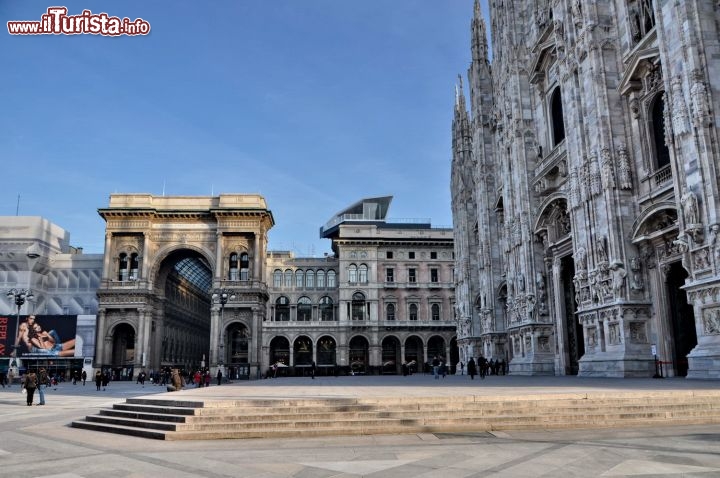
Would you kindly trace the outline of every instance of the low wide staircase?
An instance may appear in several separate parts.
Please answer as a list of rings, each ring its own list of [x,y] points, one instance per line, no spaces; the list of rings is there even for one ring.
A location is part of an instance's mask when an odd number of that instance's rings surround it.
[[[720,423],[720,391],[705,391],[636,392],[628,393],[583,393],[503,397],[471,396],[449,397],[423,397],[280,399],[209,400],[203,401],[142,398],[133,398],[72,423],[72,427],[165,440],[192,440],[323,436],[455,432],[476,432],[519,429],[595,428],[683,425]]]

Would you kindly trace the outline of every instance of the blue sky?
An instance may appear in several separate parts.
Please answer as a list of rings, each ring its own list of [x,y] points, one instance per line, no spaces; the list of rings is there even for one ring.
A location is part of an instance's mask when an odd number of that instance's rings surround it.
[[[71,243],[95,254],[103,251],[104,224],[96,209],[107,206],[110,193],[150,193],[172,195],[203,195],[246,192],[264,194],[277,223],[269,235],[271,249],[292,249],[299,255],[321,255],[329,250],[329,241],[318,238],[318,228],[337,211],[365,196],[394,195],[391,218],[430,218],[435,225],[451,225],[450,194],[451,124],[456,74],[465,73],[470,60],[469,39],[473,0],[259,0],[200,2],[192,1],[54,2],[4,0],[0,2],[0,52],[2,104],[0,108],[0,161],[4,170],[0,199],[0,215],[15,215],[18,193],[21,215],[42,215],[71,233]],[[48,6],[60,4],[76,15],[84,9],[132,19],[141,17],[151,24],[151,35],[115,38],[89,35],[10,36],[4,24],[9,20],[39,20]]]

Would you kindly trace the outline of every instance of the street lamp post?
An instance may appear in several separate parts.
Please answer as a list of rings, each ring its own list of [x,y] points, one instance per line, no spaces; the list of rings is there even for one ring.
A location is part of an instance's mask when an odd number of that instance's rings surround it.
[[[212,301],[220,305],[220,318],[218,351],[221,355],[217,358],[218,366],[224,365],[224,343],[223,338],[224,316],[224,309],[229,300],[234,300],[236,295],[224,288],[222,289],[216,289],[212,294]]]
[[[19,320],[21,309],[25,302],[34,300],[34,296],[30,289],[19,289],[13,288],[6,293],[7,297],[16,304],[16,325],[15,332],[16,336],[13,347],[14,369],[15,376],[18,374],[17,365],[20,336],[19,329]]]

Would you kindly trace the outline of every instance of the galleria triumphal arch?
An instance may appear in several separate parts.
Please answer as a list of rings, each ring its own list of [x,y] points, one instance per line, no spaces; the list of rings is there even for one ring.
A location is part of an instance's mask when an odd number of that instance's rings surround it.
[[[106,222],[106,238],[102,281],[98,293],[99,304],[96,366],[111,370],[122,376],[131,376],[139,370],[157,370],[164,367],[198,368],[209,367],[214,375],[221,366],[235,374],[254,376],[258,371],[261,354],[261,325],[264,319],[268,297],[265,264],[268,231],[275,223],[263,197],[250,194],[231,194],[212,197],[158,196],[147,194],[112,194],[108,207],[98,211]]]

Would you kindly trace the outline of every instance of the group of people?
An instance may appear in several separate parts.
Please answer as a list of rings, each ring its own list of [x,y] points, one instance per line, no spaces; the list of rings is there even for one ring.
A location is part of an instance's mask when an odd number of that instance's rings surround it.
[[[482,380],[488,375],[505,375],[506,372],[505,367],[505,362],[502,360],[496,360],[492,359],[489,361],[481,355],[476,362],[472,356],[468,361],[467,366],[467,373],[473,380],[475,375],[479,375]],[[460,362],[461,373],[464,373],[464,364]]]
[[[445,378],[447,374],[447,368],[445,360],[442,357],[434,356],[432,363],[433,374],[435,379],[439,379],[440,377]]]
[[[196,387],[209,387],[213,378],[209,369],[203,370],[197,370],[193,375],[193,382]],[[223,376],[221,368],[218,371],[216,375],[217,385],[221,385]]]
[[[24,375],[21,384],[22,389],[26,396],[26,402],[27,406],[33,406],[35,393],[37,389],[39,400],[38,406],[45,405],[45,396],[44,389],[51,384],[51,379],[45,368],[40,368],[38,372],[30,371]]]
[[[94,380],[96,385],[96,391],[100,391],[102,386],[102,390],[105,391],[110,382],[111,378],[111,372],[108,370],[104,372],[97,370],[95,374]]]

